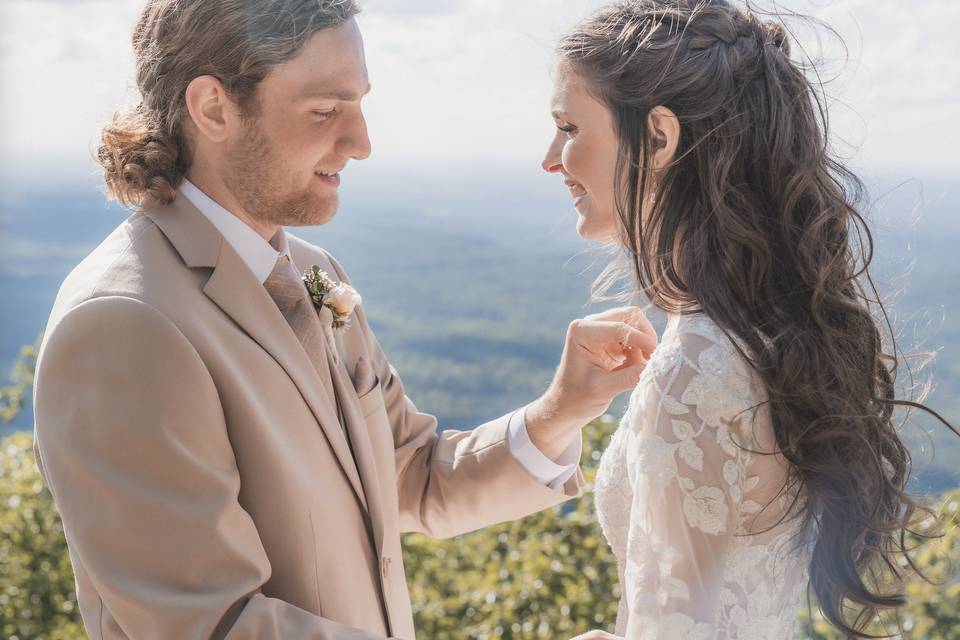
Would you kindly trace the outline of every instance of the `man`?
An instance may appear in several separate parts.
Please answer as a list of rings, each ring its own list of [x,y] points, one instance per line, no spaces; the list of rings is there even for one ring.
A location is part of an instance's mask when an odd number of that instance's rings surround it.
[[[523,516],[576,496],[583,482],[577,466],[582,425],[604,412],[615,395],[633,386],[657,338],[641,314],[619,310],[573,323],[551,389],[525,408],[469,431],[437,431],[435,419],[417,411],[370,330],[362,306],[352,307],[347,275],[326,252],[284,232],[283,226],[322,225],[336,213],[339,173],[351,159],[364,159],[371,151],[360,103],[369,86],[353,0],[149,0],[133,35],[142,102],[105,128],[99,157],[111,195],[137,209],[67,277],[56,299],[39,356],[35,387],[36,459],[62,516],[85,627],[92,638],[308,638],[325,639],[415,637],[401,556],[400,532],[417,531],[442,538]]]

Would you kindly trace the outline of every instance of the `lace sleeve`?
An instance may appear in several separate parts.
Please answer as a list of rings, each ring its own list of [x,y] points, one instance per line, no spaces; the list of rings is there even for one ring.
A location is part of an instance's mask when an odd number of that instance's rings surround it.
[[[736,444],[753,447],[740,436],[740,429],[750,424],[756,399],[748,365],[731,345],[691,332],[672,343],[669,354],[651,362],[650,376],[642,386],[643,400],[631,425],[635,435],[626,460],[633,492],[623,587],[629,617],[625,635],[629,640],[662,638],[703,640],[729,637],[729,626],[719,619],[725,597],[725,571],[740,516],[761,509],[743,497],[760,479],[746,474],[751,454]]]

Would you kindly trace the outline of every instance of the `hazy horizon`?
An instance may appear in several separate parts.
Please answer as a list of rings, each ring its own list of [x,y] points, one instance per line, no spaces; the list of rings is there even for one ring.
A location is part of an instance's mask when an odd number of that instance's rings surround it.
[[[545,388],[559,355],[566,323],[604,306],[587,307],[590,280],[607,258],[607,252],[578,238],[569,196],[556,177],[529,170],[496,174],[470,173],[447,167],[440,181],[414,178],[410,168],[388,177],[372,175],[359,164],[345,172],[341,212],[329,225],[291,230],[306,239],[332,251],[344,265],[363,295],[375,331],[421,409],[440,415],[442,426],[472,426],[531,400]],[[936,386],[929,404],[960,423],[960,266],[954,255],[960,220],[955,214],[960,196],[953,182],[913,181],[891,191],[891,183],[866,177],[878,204],[867,214],[878,243],[873,274],[884,295],[896,294],[890,306],[903,350],[939,350],[939,358],[929,372]],[[79,189],[33,190],[0,193],[0,293],[15,312],[0,323],[0,356],[7,371],[21,345],[31,343],[44,324],[60,282],[71,269],[129,214],[106,200],[94,179]],[[941,426],[921,417],[906,430],[923,482],[935,486],[960,485],[960,444]],[[29,407],[1,432],[32,427],[32,412]],[[926,445],[926,430],[931,434],[934,450]]]
[[[604,2],[597,0],[364,0],[360,18],[373,90],[364,103],[374,150],[370,160],[351,164],[343,174],[342,211],[329,226],[298,230],[309,240],[333,250],[361,286],[379,334],[420,405],[456,421],[490,417],[542,390],[558,355],[566,322],[586,312],[591,269],[606,258],[574,234],[576,215],[559,177],[544,175],[538,164],[554,131],[549,112],[552,49],[560,33]],[[879,204],[870,215],[878,240],[876,276],[884,293],[904,292],[893,308],[907,348],[939,348],[933,403],[960,419],[960,273],[955,246],[960,238],[960,129],[954,124],[960,108],[960,60],[952,44],[960,3],[933,0],[911,7],[908,20],[899,0],[782,0],[775,4],[827,20],[849,46],[848,57],[830,37],[819,46],[815,33],[788,20],[796,51],[822,58],[831,112],[831,143],[837,155],[866,180]],[[0,292],[13,310],[0,324],[0,365],[8,369],[20,345],[32,342],[44,324],[60,280],[129,213],[106,201],[94,160],[98,132],[116,110],[135,101],[130,35],[142,3],[107,0],[5,0],[0,3],[0,134]],[[938,457],[938,474],[959,467]],[[950,442],[946,454],[960,461],[960,447]],[[32,417],[27,410],[16,423],[28,428]]]

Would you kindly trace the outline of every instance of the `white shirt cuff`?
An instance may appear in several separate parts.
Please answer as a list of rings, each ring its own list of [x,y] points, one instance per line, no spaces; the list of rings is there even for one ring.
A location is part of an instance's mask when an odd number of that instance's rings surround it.
[[[577,470],[582,453],[582,437],[576,437],[556,461],[551,460],[532,443],[528,433],[525,421],[525,408],[520,408],[510,416],[508,427],[508,448],[520,464],[536,479],[553,490],[559,490]]]

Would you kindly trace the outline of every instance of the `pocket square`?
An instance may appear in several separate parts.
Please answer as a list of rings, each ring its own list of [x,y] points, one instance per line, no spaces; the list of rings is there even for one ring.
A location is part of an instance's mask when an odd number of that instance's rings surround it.
[[[378,383],[378,379],[369,363],[364,357],[360,357],[356,362],[354,374],[352,380],[358,397],[362,397],[373,390],[374,386]]]

